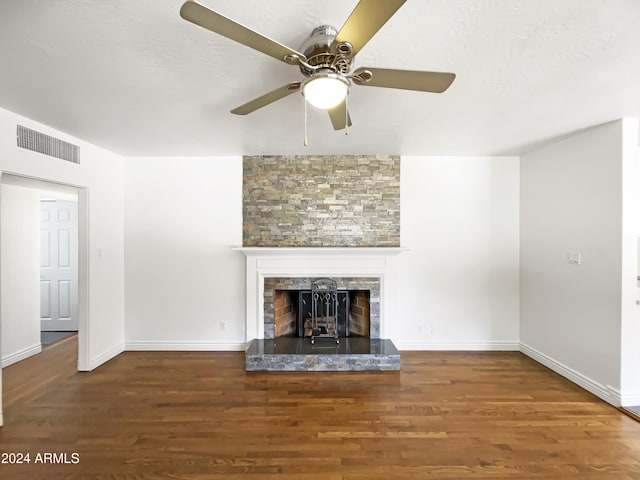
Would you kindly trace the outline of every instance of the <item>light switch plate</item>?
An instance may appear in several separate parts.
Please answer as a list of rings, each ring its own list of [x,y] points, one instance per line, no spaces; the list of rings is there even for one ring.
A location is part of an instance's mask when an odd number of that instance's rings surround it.
[[[577,265],[581,264],[581,253],[579,252],[568,252],[567,255],[567,259],[568,263]]]

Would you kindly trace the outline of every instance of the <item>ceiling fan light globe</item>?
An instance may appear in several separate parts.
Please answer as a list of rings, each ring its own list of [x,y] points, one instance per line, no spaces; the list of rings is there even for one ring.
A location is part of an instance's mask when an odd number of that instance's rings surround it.
[[[329,109],[334,107],[341,103],[346,97],[348,93],[349,85],[347,81],[338,75],[322,75],[310,79],[302,86],[302,93],[306,100],[315,107],[321,109]]]

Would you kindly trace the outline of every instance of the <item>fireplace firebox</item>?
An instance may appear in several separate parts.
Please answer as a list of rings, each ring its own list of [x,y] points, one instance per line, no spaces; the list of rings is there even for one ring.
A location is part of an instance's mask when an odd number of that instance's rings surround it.
[[[339,338],[350,337],[371,337],[371,290],[358,288],[338,288],[336,281],[331,279],[314,279],[309,281],[309,288],[285,288],[273,288],[273,337],[291,337],[310,338],[312,343],[319,338],[330,337],[339,342]],[[270,307],[272,302],[266,302],[266,306]]]
[[[275,290],[275,312],[274,317],[275,337],[287,336],[300,337],[313,337],[314,316],[312,310],[312,290]],[[370,292],[362,290],[345,290],[337,289],[337,337],[357,336],[362,337],[370,337]],[[328,335],[334,332],[327,332]]]
[[[305,332],[305,321],[313,317],[311,297],[313,283],[322,277],[266,277],[264,281],[264,338],[269,339],[281,337],[310,337],[309,331]],[[380,338],[380,301],[381,283],[379,277],[338,277],[330,277],[337,283],[337,328],[339,337],[361,337],[375,339]]]

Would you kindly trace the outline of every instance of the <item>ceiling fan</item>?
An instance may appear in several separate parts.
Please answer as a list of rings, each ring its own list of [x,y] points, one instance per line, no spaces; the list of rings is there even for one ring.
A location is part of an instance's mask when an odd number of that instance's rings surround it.
[[[298,68],[304,77],[301,81],[292,82],[256,98],[232,110],[233,114],[246,115],[300,90],[306,101],[319,108],[326,109],[335,130],[348,129],[351,124],[347,106],[347,98],[351,85],[383,87],[438,93],[444,92],[456,78],[454,73],[401,70],[367,67],[361,67],[351,72],[354,57],[407,0],[360,0],[339,32],[333,27],[325,25],[315,28],[297,51],[264,36],[192,0],[186,0],[179,13],[184,19]]]

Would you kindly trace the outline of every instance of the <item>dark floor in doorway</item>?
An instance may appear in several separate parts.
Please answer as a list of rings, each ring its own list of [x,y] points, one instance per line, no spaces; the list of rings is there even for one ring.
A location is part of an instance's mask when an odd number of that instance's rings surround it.
[[[640,406],[627,406],[629,407],[624,407],[627,409],[640,416]]]
[[[43,347],[50,345],[70,336],[77,334],[77,331],[42,331],[41,334],[41,343]]]

